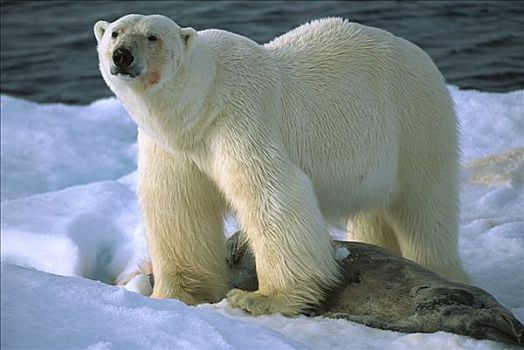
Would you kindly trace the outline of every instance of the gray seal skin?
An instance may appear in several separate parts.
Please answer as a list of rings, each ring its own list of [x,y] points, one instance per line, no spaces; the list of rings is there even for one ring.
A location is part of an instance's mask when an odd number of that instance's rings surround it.
[[[309,315],[319,315],[330,318],[345,319],[376,328],[409,333],[429,333],[444,331],[472,337],[478,339],[487,339],[524,347],[524,327],[511,312],[499,304],[494,297],[482,289],[472,286],[448,281],[417,264],[375,245],[356,242],[334,241],[337,246],[347,248],[351,254],[340,261],[345,273],[345,282],[336,290],[328,291],[323,305],[310,311]],[[228,263],[231,287],[252,291],[258,289],[255,260],[241,233],[238,232],[227,240]]]

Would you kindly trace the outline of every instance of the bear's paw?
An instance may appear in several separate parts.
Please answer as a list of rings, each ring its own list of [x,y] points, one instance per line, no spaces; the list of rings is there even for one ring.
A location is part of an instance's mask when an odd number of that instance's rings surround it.
[[[232,289],[227,295],[227,299],[232,307],[239,308],[244,310],[255,316],[267,314],[278,313],[288,316],[293,316],[298,315],[300,311],[290,306],[289,301],[286,301],[285,298],[280,298],[275,295],[262,295],[259,291],[251,292],[238,289]]]

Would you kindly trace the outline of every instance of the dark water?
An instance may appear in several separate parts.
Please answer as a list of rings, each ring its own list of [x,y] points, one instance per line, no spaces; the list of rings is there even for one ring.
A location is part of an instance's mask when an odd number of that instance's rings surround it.
[[[97,65],[96,42],[92,33],[92,24],[101,19],[112,21],[127,13],[162,14],[169,16],[183,26],[191,26],[197,29],[220,28],[241,34],[263,43],[309,20],[327,16],[341,16],[363,24],[380,27],[414,42],[428,52],[438,65],[449,83],[468,89],[488,91],[508,91],[524,88],[524,1],[475,2],[471,1],[367,1],[363,2],[319,1],[250,1],[246,2],[230,1],[208,2],[181,1],[177,2],[159,1],[76,1],[72,2],[54,1],[1,1],[1,92],[42,102],[86,103],[112,94],[101,79]]]

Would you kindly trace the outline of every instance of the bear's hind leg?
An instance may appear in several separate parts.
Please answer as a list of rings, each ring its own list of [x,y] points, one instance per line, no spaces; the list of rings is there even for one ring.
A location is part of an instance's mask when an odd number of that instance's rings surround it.
[[[159,298],[177,298],[188,304],[194,304],[219,301],[225,296],[228,285],[225,255],[225,238],[223,232],[223,218],[225,207],[224,200],[214,184],[197,167],[192,161],[182,154],[174,154],[166,151],[140,132],[138,139],[139,145],[138,195],[148,241],[155,281],[152,297]]]
[[[368,212],[361,212],[351,216],[347,224],[347,239],[351,241],[357,241],[376,245],[384,248],[396,253],[401,254],[400,248],[395,234],[383,216],[378,213]]]
[[[429,193],[424,193],[424,199],[409,199],[403,198],[393,205],[388,221],[392,224],[403,257],[412,260],[450,280],[463,283],[468,283],[469,279],[461,264],[458,249],[458,225],[456,205],[452,200],[453,196],[442,198],[442,193],[432,197]]]

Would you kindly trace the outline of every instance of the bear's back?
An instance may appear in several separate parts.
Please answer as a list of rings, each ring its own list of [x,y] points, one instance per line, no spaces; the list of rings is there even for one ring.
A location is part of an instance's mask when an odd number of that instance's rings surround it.
[[[280,62],[291,69],[295,67],[301,70],[307,69],[312,72],[316,68],[323,70],[330,67],[335,67],[339,70],[341,66],[347,67],[351,65],[361,70],[366,66],[373,64],[375,60],[383,60],[383,56],[391,49],[390,39],[392,35],[382,30],[364,26],[338,18],[327,18],[314,21],[300,26],[289,32],[284,34],[264,46],[273,52]]]
[[[381,85],[385,81],[406,83],[406,77],[415,75],[419,72],[440,77],[440,74],[427,54],[417,46],[384,30],[363,25],[340,18],[325,18],[304,24],[264,45],[274,56],[280,64],[282,69],[292,78],[298,78],[303,82],[310,79],[316,84],[321,84],[324,79],[333,83],[332,77],[345,77],[360,83],[367,82],[373,85]]]

